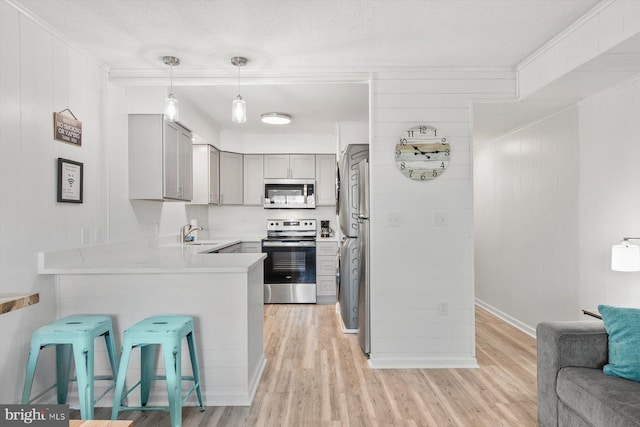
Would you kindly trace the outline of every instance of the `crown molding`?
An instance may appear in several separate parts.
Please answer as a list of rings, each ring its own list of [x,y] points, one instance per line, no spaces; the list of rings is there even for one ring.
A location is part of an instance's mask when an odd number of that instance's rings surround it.
[[[18,12],[34,22],[52,35],[60,40],[69,47],[77,51],[106,72],[110,72],[110,67],[105,63],[101,61],[81,47],[75,42],[69,38],[63,33],[58,30],[23,5],[11,0],[3,0],[9,5],[18,11]]]

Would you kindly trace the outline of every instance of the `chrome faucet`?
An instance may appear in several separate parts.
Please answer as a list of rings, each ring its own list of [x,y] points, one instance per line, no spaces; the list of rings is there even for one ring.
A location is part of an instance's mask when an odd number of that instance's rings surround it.
[[[203,227],[191,225],[192,224],[185,224],[181,229],[181,243],[188,243],[194,240],[192,234],[193,232],[198,231],[204,230]],[[191,239],[188,238],[191,237]]]

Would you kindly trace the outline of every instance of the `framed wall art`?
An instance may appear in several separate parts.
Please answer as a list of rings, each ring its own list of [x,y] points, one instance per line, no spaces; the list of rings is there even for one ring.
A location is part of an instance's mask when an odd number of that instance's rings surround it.
[[[54,125],[54,139],[60,141],[72,144],[78,146],[82,146],[82,122],[78,120],[71,110],[67,108],[68,109],[53,113]],[[67,111],[71,116],[65,114]]]
[[[79,203],[83,203],[83,163],[78,162],[62,158],[58,158],[57,183],[57,202]]]

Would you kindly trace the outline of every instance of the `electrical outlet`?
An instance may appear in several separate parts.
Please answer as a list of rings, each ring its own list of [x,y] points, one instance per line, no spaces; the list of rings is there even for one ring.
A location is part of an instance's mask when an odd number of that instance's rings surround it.
[[[448,302],[446,301],[440,301],[438,304],[438,311],[439,315],[444,316],[448,314]]]
[[[94,234],[94,243],[97,243],[101,241],[102,239],[102,229],[100,226],[96,226]]]

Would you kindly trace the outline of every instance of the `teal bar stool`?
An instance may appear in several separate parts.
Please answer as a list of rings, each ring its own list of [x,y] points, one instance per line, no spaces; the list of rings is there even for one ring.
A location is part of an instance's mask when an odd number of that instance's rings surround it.
[[[28,404],[41,397],[51,389],[57,388],[57,399],[59,404],[66,404],[69,381],[76,380],[78,384],[78,390],[81,418],[85,420],[92,420],[94,416],[94,404],[114,387],[118,369],[118,363],[111,318],[107,316],[80,315],[62,318],[40,328],[33,332],[21,403]],[[30,400],[32,386],[40,350],[52,346],[56,346],[56,382],[37,396]],[[111,376],[94,376],[94,356],[95,338],[104,337],[112,374]],[[95,380],[110,380],[114,382],[104,393],[94,400],[94,384]],[[71,353],[74,357],[76,372],[76,379],[70,378]]]
[[[201,412],[205,410],[202,400],[198,363],[193,328],[193,321],[191,317],[172,315],[164,315],[147,318],[126,329],[124,333],[120,363],[114,396],[114,400],[111,419],[117,420],[120,411],[137,411],[160,410],[169,411],[172,427],[180,427],[182,422],[182,405],[195,389]],[[147,407],[151,384],[155,380],[165,380],[167,384],[169,407]],[[139,381],[129,389],[125,391],[125,380],[131,352],[135,347],[140,347],[141,377]],[[192,369],[192,376],[182,376],[182,340],[186,338],[188,346]],[[163,355],[166,375],[162,376],[153,375],[156,349],[158,345],[162,346]],[[140,386],[141,407],[124,406],[122,402],[137,386]],[[182,381],[192,381],[193,385],[182,398]]]

